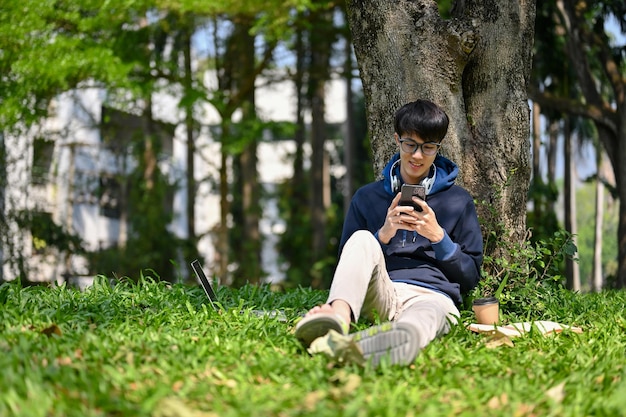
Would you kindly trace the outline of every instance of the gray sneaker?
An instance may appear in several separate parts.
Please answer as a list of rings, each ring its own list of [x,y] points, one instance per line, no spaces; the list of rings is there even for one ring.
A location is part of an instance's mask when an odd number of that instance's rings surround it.
[[[368,361],[375,367],[379,365],[381,361],[385,361],[391,365],[397,364],[402,365],[408,365],[412,363],[416,357],[419,351],[419,336],[416,328],[410,324],[402,322],[398,323],[390,322],[363,330],[352,335],[352,339],[359,347],[363,354],[364,358]]]

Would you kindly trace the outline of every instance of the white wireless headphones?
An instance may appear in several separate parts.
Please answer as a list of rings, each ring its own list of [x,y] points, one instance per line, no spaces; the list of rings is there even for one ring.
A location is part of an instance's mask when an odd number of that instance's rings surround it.
[[[400,180],[396,174],[395,175],[395,170],[397,166],[400,162],[400,158],[391,166],[390,173],[391,187],[393,192],[396,193],[399,191],[400,187]]]

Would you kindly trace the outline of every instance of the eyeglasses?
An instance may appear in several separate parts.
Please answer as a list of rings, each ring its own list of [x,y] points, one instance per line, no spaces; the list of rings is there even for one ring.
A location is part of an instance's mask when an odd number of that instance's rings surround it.
[[[421,150],[422,154],[426,156],[432,156],[436,154],[441,144],[436,142],[427,142],[419,144],[414,141],[410,139],[400,139],[399,141],[402,150],[407,153],[413,154],[419,150]]]

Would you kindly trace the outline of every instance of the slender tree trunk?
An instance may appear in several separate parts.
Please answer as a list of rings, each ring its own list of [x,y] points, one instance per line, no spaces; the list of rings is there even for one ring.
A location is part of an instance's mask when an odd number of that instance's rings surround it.
[[[346,83],[346,119],[344,137],[344,164],[346,169],[343,194],[344,213],[347,213],[354,190],[354,167],[353,158],[356,152],[355,139],[355,128],[354,113],[352,79],[353,62],[352,61],[352,46],[351,42],[346,42],[344,71]]]
[[[308,52],[307,31],[302,27],[298,25],[295,36],[296,70],[293,79],[296,96],[296,128],[294,134],[294,148],[293,175],[283,196],[286,200],[288,210],[286,214],[287,232],[281,236],[280,243],[281,252],[289,262],[289,270],[288,279],[292,285],[311,286],[311,279],[312,255],[310,250],[299,250],[295,248],[310,248],[312,239],[310,216],[310,181],[305,175],[304,163],[305,159],[306,126],[304,117],[307,104],[307,93],[306,84],[308,73]],[[297,21],[302,22],[306,20],[304,15],[299,15]]]
[[[9,229],[7,224],[6,207],[6,200],[7,172],[7,157],[6,146],[4,142],[4,133],[0,128],[0,285],[5,282],[4,277],[4,270],[5,248],[8,246],[7,241],[9,238]]]
[[[576,165],[572,163],[573,159],[572,143],[574,139],[571,133],[571,119],[565,116],[564,123],[564,213],[564,222],[565,230],[571,233],[575,245],[577,238],[577,221],[576,198],[576,191],[574,183],[577,176],[576,171]],[[572,258],[568,257],[566,260],[566,288],[576,291],[581,291],[579,265]]]
[[[241,204],[240,210],[233,214],[236,221],[233,229],[237,228],[236,234],[239,240],[236,244],[239,249],[234,252],[234,257],[238,265],[233,284],[238,287],[247,283],[256,284],[260,283],[263,276],[261,264],[261,246],[262,240],[259,225],[262,210],[260,203],[261,194],[257,166],[257,154],[258,140],[253,127],[256,119],[255,98],[255,88],[247,88],[247,84],[254,85],[255,75],[255,61],[254,36],[250,34],[254,21],[243,16],[239,16],[236,20],[233,34],[229,40],[230,51],[227,56],[237,60],[237,64],[232,66],[232,74],[233,86],[242,116],[241,121],[241,130],[245,131],[240,139],[245,141],[241,154],[237,156],[238,162],[238,174],[237,188],[238,198],[233,200]]]
[[[532,122],[532,137],[533,141],[532,154],[532,182],[536,190],[542,184],[541,161],[541,151],[542,147],[541,140],[542,135],[541,128],[541,107],[535,102],[533,103]],[[536,192],[532,195],[533,201],[533,210],[535,218],[538,219],[542,218],[543,204]]]
[[[118,174],[120,179],[120,197],[119,208],[120,212],[119,225],[119,230],[117,246],[119,248],[125,248],[128,242],[129,198],[130,179],[128,173],[126,149],[124,150],[119,158],[119,165],[122,171]]]
[[[220,183],[219,187],[220,201],[220,222],[218,227],[216,244],[218,261],[219,266],[217,272],[219,278],[226,281],[228,276],[229,254],[229,234],[228,221],[230,210],[228,172],[228,163],[229,159],[226,151],[222,145],[221,153],[221,157],[219,173]],[[227,123],[222,122],[222,134],[226,138]]]
[[[549,143],[547,149],[547,181],[548,189],[556,193],[556,166],[557,164],[556,159],[558,148],[558,137],[560,130],[559,121],[555,120],[550,123],[549,134]],[[551,213],[555,213],[555,202],[557,195],[550,193],[546,199],[546,210]]]
[[[602,290],[603,286],[602,248],[603,227],[604,209],[604,185],[601,179],[603,168],[603,152],[598,145],[597,150],[597,172],[595,202],[595,218],[594,241],[593,263],[592,274],[592,290],[598,292]]]
[[[312,105],[311,148],[311,192],[310,199],[312,230],[312,247],[313,263],[319,260],[325,254],[326,240],[326,219],[324,195],[325,155],[325,151],[324,147],[326,138],[325,131],[324,104],[324,83],[320,81],[315,89]],[[315,277],[312,284],[314,288],[320,287],[322,277]]]
[[[155,175],[157,167],[157,160],[154,148],[155,134],[152,107],[152,98],[150,95],[146,100],[146,105],[144,112],[144,118],[146,125],[144,140],[143,162],[144,166],[143,179],[145,183],[145,188],[149,193],[153,190],[155,183]]]
[[[626,102],[622,108],[622,114],[620,115],[622,122],[622,127],[619,133],[618,144],[618,154],[616,160],[611,162],[615,173],[616,186],[620,203],[619,208],[618,239],[618,262],[617,279],[614,285],[620,289],[626,289],[626,162]]]
[[[240,271],[237,273],[238,279],[235,283],[236,286],[246,285],[246,283],[259,284],[263,274],[261,266],[261,236],[259,226],[259,222],[261,213],[260,200],[260,185],[258,181],[257,160],[257,143],[254,141],[247,145],[239,158],[241,174],[241,199],[243,214],[242,241],[243,252],[239,254]]]
[[[532,118],[532,136],[533,140],[532,155],[532,172],[533,182],[538,182],[541,178],[540,168],[541,134],[541,110],[540,105],[533,101]]]
[[[186,208],[187,226],[187,239],[191,243],[192,247],[196,248],[195,208],[196,196],[195,165],[195,156],[196,150],[194,136],[194,125],[193,102],[187,97],[185,108],[185,120],[187,149],[186,156],[187,163],[186,178],[186,196],[187,204]],[[193,82],[191,50],[191,23],[189,18],[185,18],[185,23],[187,30],[184,41],[184,88],[187,95],[191,94],[193,87]]]
[[[322,12],[314,16],[317,28],[311,32],[311,58],[309,84],[309,92],[311,108],[311,195],[310,199],[312,234],[312,260],[314,264],[325,256],[327,243],[325,187],[325,163],[326,157],[325,152],[326,132],[325,109],[325,83],[329,76],[328,72],[331,44],[327,31],[332,25],[331,21],[332,17],[329,12]],[[324,276],[317,275],[317,270],[312,270],[313,278],[312,287],[317,288],[322,287]]]
[[[306,130],[304,121],[305,99],[304,82],[303,78],[305,70],[305,60],[306,50],[303,37],[303,30],[299,27],[296,36],[296,73],[294,76],[294,81],[296,93],[296,130],[294,136],[295,145],[294,166],[293,178],[292,179],[293,195],[296,200],[296,204],[292,205],[295,210],[306,209],[307,204],[306,195],[302,186],[304,182],[304,152],[305,134]],[[302,216],[302,211],[292,213],[292,216]],[[301,203],[301,207],[297,207],[298,203]]]
[[[0,129],[0,230],[2,231],[2,235],[0,235],[0,285],[5,282],[4,275],[5,243],[7,239],[8,229],[5,207],[5,203],[7,170],[7,159],[4,135],[3,131]]]
[[[69,144],[70,150],[70,156],[67,182],[68,180],[68,189],[67,208],[65,222],[65,230],[70,234],[74,233],[74,226],[73,222],[74,210],[74,190],[76,178],[76,143]],[[63,258],[64,271],[62,275],[67,278],[72,275],[71,259],[71,255],[68,251],[62,254]],[[61,276],[59,276],[56,281],[61,285]]]

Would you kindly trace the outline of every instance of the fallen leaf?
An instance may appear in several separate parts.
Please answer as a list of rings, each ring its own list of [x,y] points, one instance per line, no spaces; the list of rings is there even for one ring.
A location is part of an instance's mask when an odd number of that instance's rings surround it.
[[[62,333],[60,329],[56,324],[53,324],[48,327],[40,331],[44,334],[49,337],[50,337],[54,334],[55,334],[61,337]]]
[[[182,389],[184,382],[180,380],[179,380],[173,383],[175,384],[172,385],[172,389],[174,392],[178,392]]]
[[[318,390],[307,393],[304,399],[303,404],[304,408],[308,411],[311,412],[315,410],[317,405],[321,400],[325,398],[326,394],[325,392]]]
[[[353,373],[349,373],[341,368],[330,380],[335,386],[329,391],[334,398],[339,399],[351,394],[358,389],[361,384],[361,377],[358,375]]]
[[[546,393],[547,396],[552,399],[558,403],[562,403],[563,400],[565,396],[565,392],[564,388],[565,386],[565,382],[561,382],[561,383],[549,389]]]
[[[488,338],[485,344],[487,348],[495,348],[501,346],[505,346],[514,347],[512,340],[505,334],[496,331]]]
[[[62,357],[56,358],[56,363],[61,366],[67,366],[72,364],[72,360],[70,357],[66,356],[64,357]]]
[[[156,406],[152,414],[153,417],[218,417],[218,413],[200,411],[192,409],[180,399],[172,397],[163,398]]]
[[[361,383],[361,378],[358,374],[351,373],[348,377],[346,381],[344,383],[344,392],[349,393],[351,393],[355,391],[360,387]]]
[[[523,403],[518,406],[513,415],[515,417],[537,417],[538,415],[534,413],[534,410],[535,406],[529,404]]]
[[[500,408],[508,404],[508,397],[506,393],[502,393],[501,395],[492,397],[487,403],[487,406],[491,409],[495,410]]]

